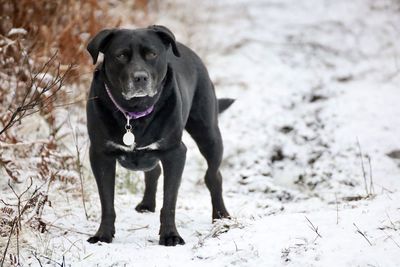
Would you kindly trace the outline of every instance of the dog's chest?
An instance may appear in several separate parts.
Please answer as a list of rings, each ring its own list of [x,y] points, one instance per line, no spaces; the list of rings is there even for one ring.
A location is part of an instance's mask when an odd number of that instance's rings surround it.
[[[147,146],[140,147],[132,146],[127,146],[119,144],[110,141],[107,142],[107,146],[114,149],[118,151],[117,159],[121,166],[128,169],[138,171],[138,170],[143,171],[147,171],[152,169],[158,164],[159,158],[155,156],[155,153],[151,153],[159,148],[159,142],[153,143]]]
[[[125,168],[136,171],[148,171],[154,168],[157,164],[159,160],[156,156],[152,156],[148,153],[142,153],[141,151],[139,156],[138,153],[126,153],[122,155],[120,155],[117,159],[120,165]]]

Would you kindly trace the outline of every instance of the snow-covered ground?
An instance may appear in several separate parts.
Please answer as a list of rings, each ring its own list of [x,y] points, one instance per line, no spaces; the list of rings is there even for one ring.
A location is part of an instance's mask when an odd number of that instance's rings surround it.
[[[400,266],[400,151],[400,107],[400,2],[387,0],[343,0],[273,1],[269,0],[201,1],[170,0],[159,4],[157,14],[134,24],[165,24],[176,34],[177,39],[198,51],[208,67],[219,97],[236,98],[235,104],[219,118],[224,140],[225,153],[222,167],[225,201],[233,219],[211,223],[211,205],[209,195],[203,181],[206,165],[192,140],[185,135],[185,142],[189,148],[187,162],[179,194],[176,214],[178,230],[187,243],[183,246],[165,247],[157,245],[162,183],[159,184],[156,213],[139,214],[133,209],[141,199],[143,191],[142,175],[130,173],[119,167],[116,201],[116,235],[112,244],[88,244],[86,239],[97,230],[100,214],[98,195],[91,173],[87,171],[85,186],[89,221],[85,218],[79,194],[67,190],[50,193],[51,207],[45,207],[43,218],[53,225],[45,234],[32,234],[30,249],[61,264],[63,255],[67,266],[352,266]],[[38,262],[27,249],[23,259],[35,266]],[[43,258],[42,263],[56,264]],[[124,22],[128,28],[130,18]]]

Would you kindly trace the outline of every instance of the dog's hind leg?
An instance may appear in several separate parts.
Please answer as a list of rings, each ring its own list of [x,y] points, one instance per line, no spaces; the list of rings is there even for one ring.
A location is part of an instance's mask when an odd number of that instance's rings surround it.
[[[153,212],[155,211],[156,201],[156,197],[157,185],[158,179],[161,173],[161,169],[160,164],[156,164],[158,165],[151,170],[146,172],[145,173],[145,190],[144,194],[143,199],[136,207],[136,211],[141,212],[147,212],[145,211]]]
[[[201,153],[206,159],[208,166],[205,177],[205,182],[207,187],[210,191],[213,209],[212,214],[212,219],[229,218],[230,216],[223,201],[222,188],[222,177],[219,168],[222,160],[223,148],[222,138],[217,123],[217,117],[209,120],[197,120],[190,117],[185,128],[195,141],[198,146]],[[217,116],[217,112],[209,114],[211,116]],[[212,123],[212,126],[207,124]]]

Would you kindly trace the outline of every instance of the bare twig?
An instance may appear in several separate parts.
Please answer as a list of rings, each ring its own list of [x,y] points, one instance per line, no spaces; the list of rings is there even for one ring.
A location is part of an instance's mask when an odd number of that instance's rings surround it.
[[[336,224],[339,224],[339,207],[337,199],[337,194],[335,193],[336,208]]]
[[[93,97],[92,97],[85,99],[78,100],[71,102],[66,103],[57,105],[54,105],[54,108],[58,108],[62,107],[75,105],[81,103],[94,100],[99,98],[97,97],[99,96],[95,96]]]
[[[32,252],[32,254],[38,262],[41,267],[43,267],[43,266],[39,258],[38,257],[36,252]]]
[[[71,232],[84,235],[91,236],[91,234],[84,232],[74,230],[69,228],[63,227],[53,224],[43,221],[48,227],[51,227],[56,228],[60,230]]]
[[[316,228],[311,221],[306,217],[308,216],[305,216],[305,217],[309,223],[310,224],[309,227],[312,231],[314,231],[317,235],[314,241],[319,237],[319,238],[323,238],[322,237],[318,231],[318,225]]]
[[[8,248],[11,240],[12,235],[14,231],[14,228],[17,223],[17,218],[16,216],[13,220],[10,232],[5,249],[4,248],[3,256],[0,263],[0,267],[3,267],[4,266],[4,262],[6,257]]]
[[[360,143],[357,137],[357,143],[359,150],[359,155],[361,163],[362,171],[364,182],[365,190],[368,197],[370,194],[368,188],[366,173],[364,165],[363,156]]]
[[[43,66],[34,76],[30,72],[31,80],[26,89],[21,101],[12,112],[11,116],[0,131],[0,135],[4,133],[16,123],[24,118],[37,112],[47,107],[55,101],[57,92],[61,89],[70,71],[71,71],[73,67],[71,64],[63,74],[60,73],[60,64],[58,64],[55,77],[50,81],[46,82],[43,88],[38,87],[43,84],[44,79],[49,72],[50,74],[50,69],[56,59],[57,51]]]
[[[36,255],[36,257],[38,256],[43,258],[55,264],[61,266],[59,267],[63,267],[67,266],[65,264],[65,258],[63,255],[63,261],[62,263],[58,263],[58,262],[44,255]],[[53,266],[55,266],[54,264]]]
[[[83,176],[82,170],[81,155],[79,146],[78,141],[78,133],[76,129],[74,131],[70,117],[68,117],[69,125],[71,129],[75,146],[76,158],[76,166],[78,173],[80,181],[81,192],[82,198],[82,202],[85,214],[87,221],[89,218],[88,213],[86,207],[84,191]]]
[[[235,241],[236,240],[233,240],[235,247],[235,251],[238,252],[239,250],[237,245]]]
[[[148,229],[149,227],[149,225],[146,225],[142,226],[134,228],[127,229],[129,232],[130,230],[130,232],[139,230],[144,229]]]
[[[0,199],[0,203],[1,202],[6,206],[16,206],[14,207],[18,206],[15,204],[11,204],[6,202],[2,199]]]
[[[373,180],[372,171],[371,159],[369,155],[367,155],[368,162],[369,166],[369,172],[370,176],[369,174],[370,180],[370,189],[369,187],[370,194],[374,194],[375,192]]]
[[[16,222],[17,226],[16,230],[17,248],[16,246],[17,252],[17,256],[18,264],[20,263],[20,259],[19,242],[19,238],[20,232],[22,228],[21,222],[21,218],[22,214],[25,209],[25,205],[21,211],[21,199],[25,194],[32,186],[33,182],[31,177],[30,179],[30,183],[26,189],[21,193],[18,195],[12,186],[9,179],[8,183],[8,187],[9,186],[16,197],[17,199],[17,203],[18,217],[16,217]],[[11,233],[12,235],[12,230]]]
[[[45,144],[49,141],[47,140],[43,140],[39,139],[31,142],[21,142],[9,144],[8,143],[0,142],[0,148],[13,148],[27,146],[31,146],[35,144],[42,143],[40,144]]]
[[[394,240],[392,236],[388,235],[383,229],[379,229],[383,232],[384,232],[387,237],[387,238],[391,239],[398,248],[400,248],[400,245]]]
[[[386,212],[387,217],[389,221],[392,226],[393,230],[397,231],[397,230],[396,226],[391,219],[388,213]]]
[[[366,236],[358,227],[354,222],[353,224],[356,228],[358,233],[363,236],[365,240],[369,243],[370,246],[372,246],[372,244],[368,238]]]
[[[35,189],[27,200],[26,199],[23,205],[22,197],[32,188],[33,182],[32,178],[30,178],[30,182],[23,192],[19,194],[16,192],[14,188],[11,184],[10,180],[8,181],[8,185],[11,190],[15,196],[17,200],[17,205],[12,205],[17,207],[18,214],[13,219],[10,232],[5,249],[4,248],[3,257],[0,263],[0,267],[3,267],[5,259],[11,240],[12,235],[16,232],[17,246],[17,261],[18,265],[20,262],[19,239],[20,232],[22,228],[21,218],[24,213],[28,210],[28,206],[31,202],[36,196],[40,188],[41,187],[36,187]]]

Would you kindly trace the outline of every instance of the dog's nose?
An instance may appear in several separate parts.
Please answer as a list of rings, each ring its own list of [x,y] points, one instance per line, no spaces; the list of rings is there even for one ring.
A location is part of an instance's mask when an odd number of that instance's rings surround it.
[[[142,71],[138,71],[134,73],[133,78],[133,79],[135,86],[143,86],[147,85],[149,78],[149,74],[148,76],[147,72]]]

